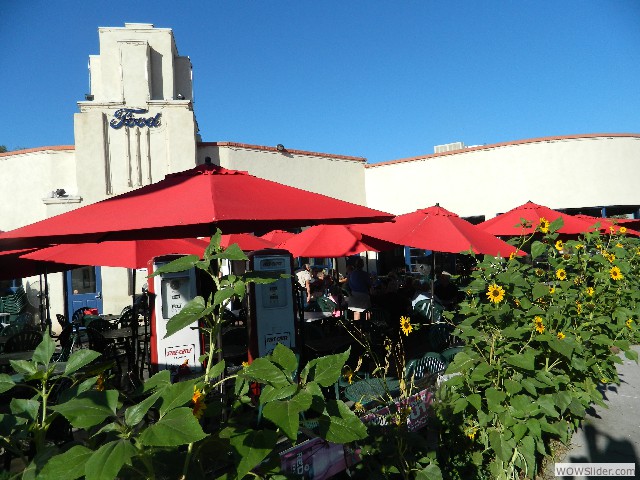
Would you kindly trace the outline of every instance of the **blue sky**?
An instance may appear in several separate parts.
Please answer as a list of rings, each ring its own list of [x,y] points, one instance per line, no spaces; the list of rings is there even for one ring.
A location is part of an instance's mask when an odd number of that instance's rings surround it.
[[[157,27],[172,28],[180,54],[190,56],[193,66],[196,115],[204,141],[229,141],[263,145],[283,144],[288,148],[366,157],[371,163],[432,153],[434,145],[458,141],[473,145],[568,134],[640,133],[640,3],[636,0],[596,1],[336,1],[185,1],[143,0],[79,1],[1,0],[0,5],[0,86],[4,94],[0,124],[0,143],[11,149],[73,144],[73,114],[89,89],[87,65],[89,55],[99,53],[97,28],[103,26],[123,27],[125,22],[153,23]]]

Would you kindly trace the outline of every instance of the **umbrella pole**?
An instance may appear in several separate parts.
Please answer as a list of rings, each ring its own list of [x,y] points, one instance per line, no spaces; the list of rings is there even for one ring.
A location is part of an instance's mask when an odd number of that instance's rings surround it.
[[[52,324],[51,320],[50,311],[49,297],[48,276],[45,268],[44,279],[44,304],[45,308],[43,313],[46,315],[46,323],[50,336],[52,333]]]
[[[38,295],[39,304],[38,308],[39,312],[40,328],[43,332],[46,324],[46,320],[44,310],[44,290],[41,290]],[[43,279],[42,274],[39,274],[39,285],[42,289],[43,285]]]
[[[436,251],[432,249],[433,267],[431,274],[431,323],[434,324],[435,313],[434,315],[435,307],[435,283],[436,261]]]
[[[131,355],[129,368],[130,372],[132,368],[136,371],[136,366],[138,342],[138,314],[136,306],[135,298],[136,284],[136,279],[137,269],[134,267],[132,270],[132,318],[131,324],[132,336],[132,340]]]

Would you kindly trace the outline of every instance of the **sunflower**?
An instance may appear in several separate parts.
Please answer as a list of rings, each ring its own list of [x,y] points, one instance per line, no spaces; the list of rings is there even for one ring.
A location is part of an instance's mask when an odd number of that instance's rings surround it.
[[[563,332],[559,332],[557,335],[557,337],[559,340],[563,340],[566,336]]]
[[[517,253],[513,252],[511,254],[510,252],[509,259],[510,261],[516,259],[516,254]]]
[[[364,412],[365,410],[363,404],[360,402],[355,402],[354,405],[354,410],[357,412]]]
[[[192,397],[193,406],[192,411],[193,415],[198,419],[202,417],[207,407],[204,400],[204,395],[201,390],[199,390],[194,384],[194,393]]]
[[[549,231],[550,222],[543,217],[539,219],[539,228],[542,233],[548,233]]]
[[[584,249],[584,245],[582,244],[576,244],[575,247],[576,250],[580,250]]]
[[[350,384],[354,383],[353,382],[353,375],[354,377],[353,370],[352,372],[349,368],[343,375],[343,378]]]
[[[464,432],[465,434],[470,440],[474,440],[478,430],[478,428],[474,426],[470,426],[466,428]]]
[[[545,331],[545,327],[543,323],[543,319],[539,316],[534,317],[534,328],[538,333],[542,333]]]
[[[594,295],[595,291],[593,287],[588,287],[586,290],[586,294],[591,297],[592,296]]]
[[[538,276],[542,276],[544,274],[544,270],[543,270],[539,268],[538,267],[535,271],[535,274]]]
[[[242,363],[242,367],[245,368],[249,366],[249,362],[247,361],[243,361]]]
[[[555,293],[555,287],[551,286],[553,287],[549,287],[549,294],[552,295]]]
[[[615,226],[611,226],[610,225],[609,230],[611,234],[615,233]]]
[[[413,327],[410,322],[410,319],[407,317],[401,317],[401,328],[403,333],[407,336],[413,331]]]
[[[581,303],[576,301],[576,309],[578,314],[581,314],[582,310],[582,305]]]
[[[621,234],[625,234],[627,232],[627,228],[623,226],[621,228],[620,226],[619,233]]]
[[[615,246],[619,248],[623,248],[623,245],[622,244],[618,242]]]
[[[494,283],[488,287],[487,296],[490,301],[496,304],[501,302],[504,298],[505,290],[500,286]]]
[[[562,240],[557,240],[555,244],[555,248],[559,251],[562,251],[564,248],[564,244]]]
[[[561,281],[566,280],[567,276],[566,272],[564,269],[560,268],[561,269],[557,269],[556,273],[556,277]]]
[[[607,259],[608,259],[610,263],[612,263],[616,260],[616,256],[613,253],[605,255]]]
[[[626,320],[625,324],[627,328],[631,329],[632,327],[633,320],[631,319],[627,319],[629,320]]]
[[[575,277],[573,281],[576,286],[579,286],[582,282],[582,278],[578,276],[576,277]]]
[[[97,377],[95,385],[96,386],[96,390],[100,391],[104,391],[105,389],[105,381],[104,374],[102,373]]]
[[[609,271],[611,278],[615,281],[621,280],[623,277],[619,267],[615,266],[613,266]]]

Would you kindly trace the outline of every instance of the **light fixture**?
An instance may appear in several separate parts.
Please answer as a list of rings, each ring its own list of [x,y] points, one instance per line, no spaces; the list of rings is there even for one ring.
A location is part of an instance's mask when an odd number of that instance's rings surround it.
[[[277,147],[277,151],[282,152],[286,150],[283,144],[277,144],[276,149]]]
[[[177,95],[177,99],[180,100],[184,100],[185,98],[183,94],[179,93]]]
[[[88,101],[93,101],[94,99],[94,95],[90,94],[85,94],[85,100]]]

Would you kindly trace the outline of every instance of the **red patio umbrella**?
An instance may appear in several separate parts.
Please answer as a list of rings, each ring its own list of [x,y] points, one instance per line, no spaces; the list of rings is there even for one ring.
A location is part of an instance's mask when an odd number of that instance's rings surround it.
[[[593,223],[584,220],[571,215],[556,211],[545,206],[539,205],[529,201],[522,205],[477,225],[481,229],[496,236],[519,236],[534,233],[543,218],[550,223],[561,217],[564,223],[557,233],[566,234],[576,234],[585,233],[592,230]],[[530,225],[527,227],[521,227],[522,219],[526,220]]]
[[[437,205],[395,217],[394,222],[365,225],[352,225],[355,229],[365,234],[401,245],[447,253],[459,253],[471,250],[475,253],[504,257],[516,252],[516,248],[480,229],[453,213]]]
[[[7,232],[0,234],[0,248],[6,249],[67,243],[94,242],[137,239],[187,238],[211,236],[219,228],[226,234],[305,226],[321,223],[337,223],[370,222],[390,220],[393,216],[387,213],[256,177],[245,172],[225,169],[210,163],[186,171],[168,175],[162,181]]]
[[[78,265],[108,266],[134,269],[146,267],[149,260],[158,256],[173,254],[189,254],[202,255],[209,242],[208,240],[190,239],[164,239],[160,240],[145,240],[111,241],[96,243],[65,244],[36,250],[22,255],[22,259]]]
[[[287,240],[297,234],[290,232],[276,229],[269,232],[259,237],[271,242],[275,245],[277,245]]]
[[[346,225],[317,225],[307,229],[278,245],[278,248],[288,250],[296,257],[334,258],[354,255],[364,251],[380,251],[394,248],[398,245],[361,233]]]
[[[22,258],[23,255],[37,250],[33,248],[10,250],[0,252],[0,280],[19,279],[42,274],[60,272],[73,268],[68,265],[54,262],[55,261],[39,261]]]
[[[618,232],[620,227],[623,226],[626,228],[626,233],[631,235],[640,236],[640,232],[635,230],[630,227],[631,222],[626,222],[623,220],[635,220],[633,219],[615,219],[600,217],[595,217],[583,214],[578,214],[573,217],[589,222],[593,227],[598,222],[600,226],[599,229],[604,232],[609,233],[611,228],[613,228],[615,232]]]
[[[261,250],[264,248],[271,248],[275,247],[275,243],[271,242],[260,237],[257,237],[250,233],[233,233],[229,235],[222,235],[220,242],[220,246],[227,248],[230,245],[237,243],[241,250],[245,252],[252,252],[255,250]],[[209,245],[208,240],[206,245]]]

